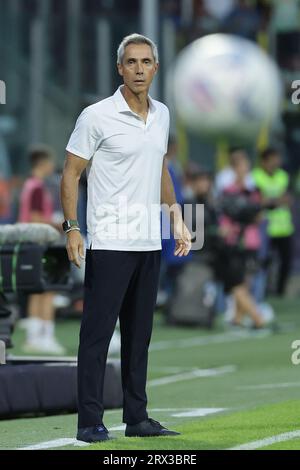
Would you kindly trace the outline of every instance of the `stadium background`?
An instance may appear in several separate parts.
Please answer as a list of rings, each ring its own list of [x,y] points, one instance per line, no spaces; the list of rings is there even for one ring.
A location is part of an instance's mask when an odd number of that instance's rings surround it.
[[[155,417],[184,430],[184,436],[176,441],[166,440],[162,443],[155,440],[145,442],[121,440],[114,444],[105,444],[104,448],[165,448],[199,449],[226,448],[287,432],[294,432],[293,439],[276,447],[299,448],[299,424],[297,420],[299,379],[298,367],[291,362],[292,342],[299,339],[299,271],[300,267],[299,210],[300,176],[299,172],[300,128],[299,107],[291,102],[292,82],[300,78],[300,6],[297,0],[284,1],[268,0],[210,2],[183,0],[120,1],[112,0],[1,0],[0,31],[0,77],[7,85],[6,105],[0,107],[0,174],[4,197],[2,222],[14,223],[18,210],[18,201],[23,182],[29,170],[27,151],[29,145],[42,142],[54,147],[57,157],[57,176],[61,173],[66,142],[77,116],[83,107],[111,94],[120,82],[115,66],[116,49],[122,38],[133,31],[140,32],[156,41],[159,47],[161,68],[152,90],[152,96],[166,102],[168,89],[167,69],[181,49],[197,37],[220,31],[241,35],[259,43],[278,62],[285,87],[285,94],[281,117],[272,132],[262,131],[256,140],[246,145],[253,163],[258,163],[258,152],[274,144],[284,156],[284,166],[291,178],[294,198],[294,218],[296,226],[292,275],[285,298],[276,299],[269,294],[268,301],[276,313],[277,331],[232,330],[224,326],[222,313],[217,317],[212,331],[166,325],[158,303],[149,370],[149,401]],[[0,421],[1,448],[15,448],[55,439],[73,437],[75,414]],[[172,115],[171,134],[178,139],[178,159],[183,168],[190,159],[216,172],[227,164],[228,150],[235,142],[220,142],[218,146],[191,134]],[[80,313],[80,299],[76,298],[69,309],[58,308],[57,332],[69,355],[76,356]],[[13,354],[22,355],[23,332],[16,323]],[[107,412],[107,426],[119,428],[121,412]],[[225,12],[228,6],[241,8],[235,15],[220,17],[221,3]],[[216,16],[205,8],[207,3],[218,5]],[[19,305],[13,297],[11,307],[19,312]],[[51,182],[56,199],[57,178]]]

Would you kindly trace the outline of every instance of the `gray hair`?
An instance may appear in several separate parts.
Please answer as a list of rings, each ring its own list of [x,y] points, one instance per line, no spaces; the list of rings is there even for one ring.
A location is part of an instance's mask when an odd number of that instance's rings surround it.
[[[122,64],[125,52],[125,48],[130,44],[146,44],[150,46],[151,47],[155,63],[159,62],[158,50],[156,45],[153,41],[146,37],[142,35],[135,33],[132,34],[124,37],[118,48],[117,53],[117,62],[118,64]]]

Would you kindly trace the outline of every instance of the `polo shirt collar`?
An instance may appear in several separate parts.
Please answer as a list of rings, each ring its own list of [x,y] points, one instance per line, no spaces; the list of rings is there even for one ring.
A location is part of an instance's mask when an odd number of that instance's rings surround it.
[[[115,104],[119,113],[131,113],[135,114],[130,108],[121,91],[122,86],[124,85],[120,85],[116,91],[113,96]],[[148,95],[149,106],[149,110],[151,114],[155,112],[156,108],[153,99]]]

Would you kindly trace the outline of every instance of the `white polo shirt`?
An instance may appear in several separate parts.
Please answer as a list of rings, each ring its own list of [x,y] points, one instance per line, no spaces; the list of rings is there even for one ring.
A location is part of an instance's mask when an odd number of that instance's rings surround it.
[[[66,149],[70,152],[89,161],[87,169],[88,187],[87,219],[88,235],[88,246],[92,245],[92,249],[142,251],[161,250],[160,208],[161,198],[161,179],[163,158],[167,151],[169,128],[169,112],[167,107],[162,103],[149,97],[149,109],[146,124],[142,118],[131,110],[121,92],[121,85],[114,95],[84,109],[79,117]]]

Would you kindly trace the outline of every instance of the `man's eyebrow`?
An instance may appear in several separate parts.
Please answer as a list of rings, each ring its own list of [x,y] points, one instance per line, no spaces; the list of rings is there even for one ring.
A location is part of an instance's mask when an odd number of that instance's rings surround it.
[[[153,61],[153,58],[149,57],[145,57],[140,60],[149,60]],[[132,57],[130,57],[126,59],[128,61],[133,60],[137,60],[139,59]]]

